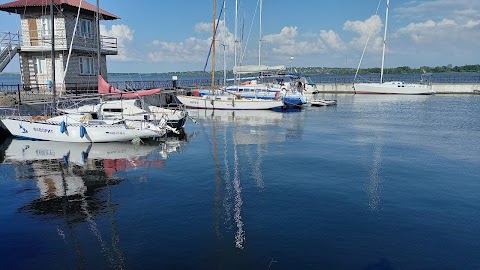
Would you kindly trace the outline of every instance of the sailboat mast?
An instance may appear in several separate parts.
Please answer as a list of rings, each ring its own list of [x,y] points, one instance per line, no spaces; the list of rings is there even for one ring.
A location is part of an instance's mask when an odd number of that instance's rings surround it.
[[[226,87],[226,79],[227,75],[226,70],[226,45],[227,47],[226,40],[227,40],[226,33],[226,0],[223,0],[223,16],[224,22],[223,27],[224,29],[223,34],[223,59],[224,71],[224,75],[223,86]]]
[[[389,10],[389,6],[390,0],[387,0],[386,11],[385,22],[384,33],[383,44],[382,57],[381,68],[381,72],[380,83],[384,83],[383,82],[384,67],[385,57],[386,44],[387,36],[388,20]]]
[[[100,15],[99,6],[99,0],[97,0],[96,7],[96,16],[97,40],[97,79],[101,74],[101,66],[100,62],[101,58],[101,49],[100,30],[99,13]]]
[[[238,0],[236,0],[235,3],[235,19],[234,42],[234,67],[238,66],[237,65],[237,45],[238,39],[237,41],[238,33]],[[235,74],[234,76],[234,80],[235,86],[237,83],[237,74]]]
[[[259,22],[259,43],[258,54],[259,52],[258,59],[258,64],[260,67],[261,63],[261,58],[262,40],[262,22],[263,4],[263,0],[260,0],[260,5]]]
[[[212,92],[214,92],[214,87],[215,83],[214,78],[215,80],[215,49],[216,27],[216,0],[213,0],[213,20],[212,39],[212,79],[211,84]]]
[[[54,5],[53,0],[51,0],[50,3],[50,8],[51,28],[51,57],[52,65],[51,63],[52,72],[51,70],[52,76],[52,80],[51,78],[52,83],[53,101],[52,99],[53,104],[52,104],[54,114],[56,111],[56,98],[57,100],[56,94],[55,65],[55,32],[54,11]]]

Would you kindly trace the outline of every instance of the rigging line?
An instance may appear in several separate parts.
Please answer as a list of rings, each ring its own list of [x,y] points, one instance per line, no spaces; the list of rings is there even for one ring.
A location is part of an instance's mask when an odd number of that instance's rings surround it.
[[[203,71],[205,72],[208,64],[208,62],[210,58],[211,52],[212,54],[212,49],[214,44],[217,32],[220,20],[224,7],[224,5],[223,4],[219,14],[218,19],[216,23],[215,32],[213,38],[212,36],[212,41],[210,45],[209,51],[207,57],[204,67]]]
[[[371,29],[368,35],[366,44],[365,44],[360,60],[358,65],[357,68],[354,78],[354,83],[356,79],[360,68],[361,64],[362,61],[368,44],[372,33],[373,29]],[[379,0],[376,11],[374,15],[378,15],[378,13],[382,0]]]
[[[66,63],[62,78],[62,84],[65,85],[65,80],[66,74],[68,70],[69,64],[70,59],[73,48],[73,44],[77,29],[80,13],[81,8],[83,1],[84,0],[80,0],[79,7],[78,6],[77,16],[74,27],[71,41]],[[62,90],[61,94],[63,92]]]
[[[259,1],[261,0],[257,0],[257,3],[252,20],[250,27],[249,32],[247,36],[246,44],[248,44],[249,39],[252,32],[253,25],[254,23],[254,19],[256,16],[259,6]],[[244,57],[245,57],[247,46],[248,45],[245,45],[244,50],[241,56],[241,61],[243,62]]]

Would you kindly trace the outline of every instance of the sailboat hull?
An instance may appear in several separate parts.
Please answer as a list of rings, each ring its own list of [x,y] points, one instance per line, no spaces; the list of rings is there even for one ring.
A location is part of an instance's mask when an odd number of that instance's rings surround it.
[[[214,97],[206,96],[199,97],[195,96],[177,96],[177,98],[181,103],[190,108],[208,109],[231,110],[261,110],[270,109],[283,106],[283,101],[281,100],[248,99],[237,99],[232,96],[218,96]]]
[[[384,83],[360,83],[354,84],[354,90],[356,94],[391,94],[414,95],[430,95],[435,93],[429,85],[417,84],[406,84],[402,82],[386,82]]]
[[[99,142],[130,141],[134,139],[141,138],[162,137],[166,131],[161,132],[147,127],[130,127],[126,124],[105,124],[99,123],[83,124],[79,123],[69,124],[64,124],[63,128],[61,122],[55,122],[46,120],[42,121],[33,121],[23,117],[14,118],[13,117],[1,119],[2,123],[11,134],[16,137],[38,140],[70,142]]]

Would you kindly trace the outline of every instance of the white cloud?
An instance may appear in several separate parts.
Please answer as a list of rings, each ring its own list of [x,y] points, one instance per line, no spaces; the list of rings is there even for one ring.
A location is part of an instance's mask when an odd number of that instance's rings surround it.
[[[286,26],[281,29],[280,33],[276,34],[265,35],[262,39],[267,42],[273,43],[276,44],[283,44],[281,45],[288,44],[293,44],[295,43],[295,39],[298,35],[298,31],[297,27],[290,26],[288,27]]]
[[[212,25],[211,23],[207,23],[201,22],[203,23],[197,23],[195,26],[195,32],[200,33],[211,33],[212,31]]]
[[[161,62],[170,63],[192,63],[199,66],[193,69],[198,70],[198,67],[205,62],[211,45],[211,39],[212,23],[199,23],[195,25],[195,31],[198,33],[207,33],[211,35],[203,39],[194,37],[188,38],[181,42],[171,42],[156,40],[152,41],[150,51],[147,55],[149,61],[157,63]],[[234,39],[233,35],[224,24],[223,21],[219,21],[216,37],[217,56],[223,53],[223,44],[228,52],[233,52]]]
[[[480,21],[475,21],[471,20],[464,23],[459,23],[450,19],[444,19],[438,22],[431,20],[420,23],[412,23],[398,30],[396,34],[396,39],[408,39],[414,42],[417,46],[421,45],[427,49],[431,49],[431,46],[438,48],[450,50],[459,45],[474,44],[480,47]]]
[[[480,1],[464,0],[425,0],[423,1],[409,1],[404,6],[394,9],[394,13],[403,18],[418,21],[423,21],[427,18],[438,21],[448,18],[458,21],[463,21],[467,19],[480,19]]]
[[[112,25],[110,29],[103,25],[100,25],[100,31],[101,35],[107,36],[109,37],[113,37],[117,39],[118,55],[112,57],[111,60],[126,61],[131,61],[135,59],[135,58],[130,52],[128,45],[133,41],[134,37],[134,30],[130,29],[127,25],[120,24],[118,25]]]
[[[204,61],[206,58],[211,41],[211,39],[199,39],[192,37],[184,41],[178,43],[155,40],[151,43],[152,47],[152,51],[148,53],[148,59],[153,62],[166,62],[170,63],[179,62],[188,62],[192,63]]]
[[[403,3],[395,3],[391,6],[387,50],[387,56],[390,66],[399,66],[403,65],[416,66],[442,62],[463,64],[475,61],[476,55],[471,54],[480,47],[480,1],[462,0],[410,0]],[[380,16],[375,15],[363,20],[348,20],[336,30],[319,28],[317,31],[304,33],[298,25],[285,25],[276,32],[271,32],[262,37],[262,62],[269,65],[288,64],[292,55],[299,66],[316,66],[323,65],[356,67],[365,45],[369,39],[367,50],[362,66],[379,66],[380,53],[383,46],[383,22]],[[177,43],[160,39],[142,43],[151,45],[136,57],[132,57],[126,47],[133,41],[134,31],[124,25],[116,25],[109,29],[104,29],[103,32],[119,38],[119,44],[126,50],[121,50],[120,59],[158,63],[165,63],[173,68],[180,66],[197,71],[205,62],[211,42],[212,23],[202,22],[193,26],[195,34]],[[235,41],[232,32],[220,21],[216,38],[217,56],[222,57],[224,47],[229,55],[227,61],[232,62]],[[246,38],[237,54],[244,64],[257,63],[258,47],[256,39],[250,37],[249,45]],[[246,57],[241,57],[243,52]]]
[[[320,33],[320,37],[323,42],[331,49],[340,51],[346,49],[346,44],[345,44],[337,33],[331,30],[327,31],[325,30],[321,30]]]
[[[373,15],[368,19],[364,21],[348,21],[344,23],[343,30],[353,32],[357,34],[357,37],[354,37],[349,43],[351,47],[356,48],[363,48],[368,40],[368,49],[373,51],[377,51],[381,50],[383,43],[383,39],[382,35],[383,25],[381,18],[377,15]]]

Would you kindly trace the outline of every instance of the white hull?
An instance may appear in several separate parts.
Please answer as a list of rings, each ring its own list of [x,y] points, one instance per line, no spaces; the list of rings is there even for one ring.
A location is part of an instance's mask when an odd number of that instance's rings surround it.
[[[270,109],[283,106],[283,101],[279,100],[251,99],[236,99],[233,95],[229,96],[214,96],[216,97],[204,96],[200,97],[194,96],[182,96],[178,95],[177,98],[181,103],[188,107],[193,108],[207,109],[230,110],[263,110]]]
[[[51,118],[44,120],[35,120],[30,117],[9,117],[1,120],[5,127],[13,136],[37,140],[69,142],[107,142],[130,141],[139,138],[143,138],[160,137],[165,135],[166,130],[152,124],[143,123],[136,123],[135,127],[130,126],[123,122],[114,124],[99,120],[91,120],[84,123],[72,118],[68,115]],[[65,123],[62,134],[62,121]]]
[[[393,94],[416,95],[426,95],[435,94],[435,93],[430,86],[421,84],[406,84],[402,82],[387,82],[383,83],[358,83],[354,84],[355,93],[360,94]]]
[[[311,103],[312,106],[330,106],[335,105],[337,104],[336,100],[331,100],[319,99],[315,99],[317,100],[312,100]]]

